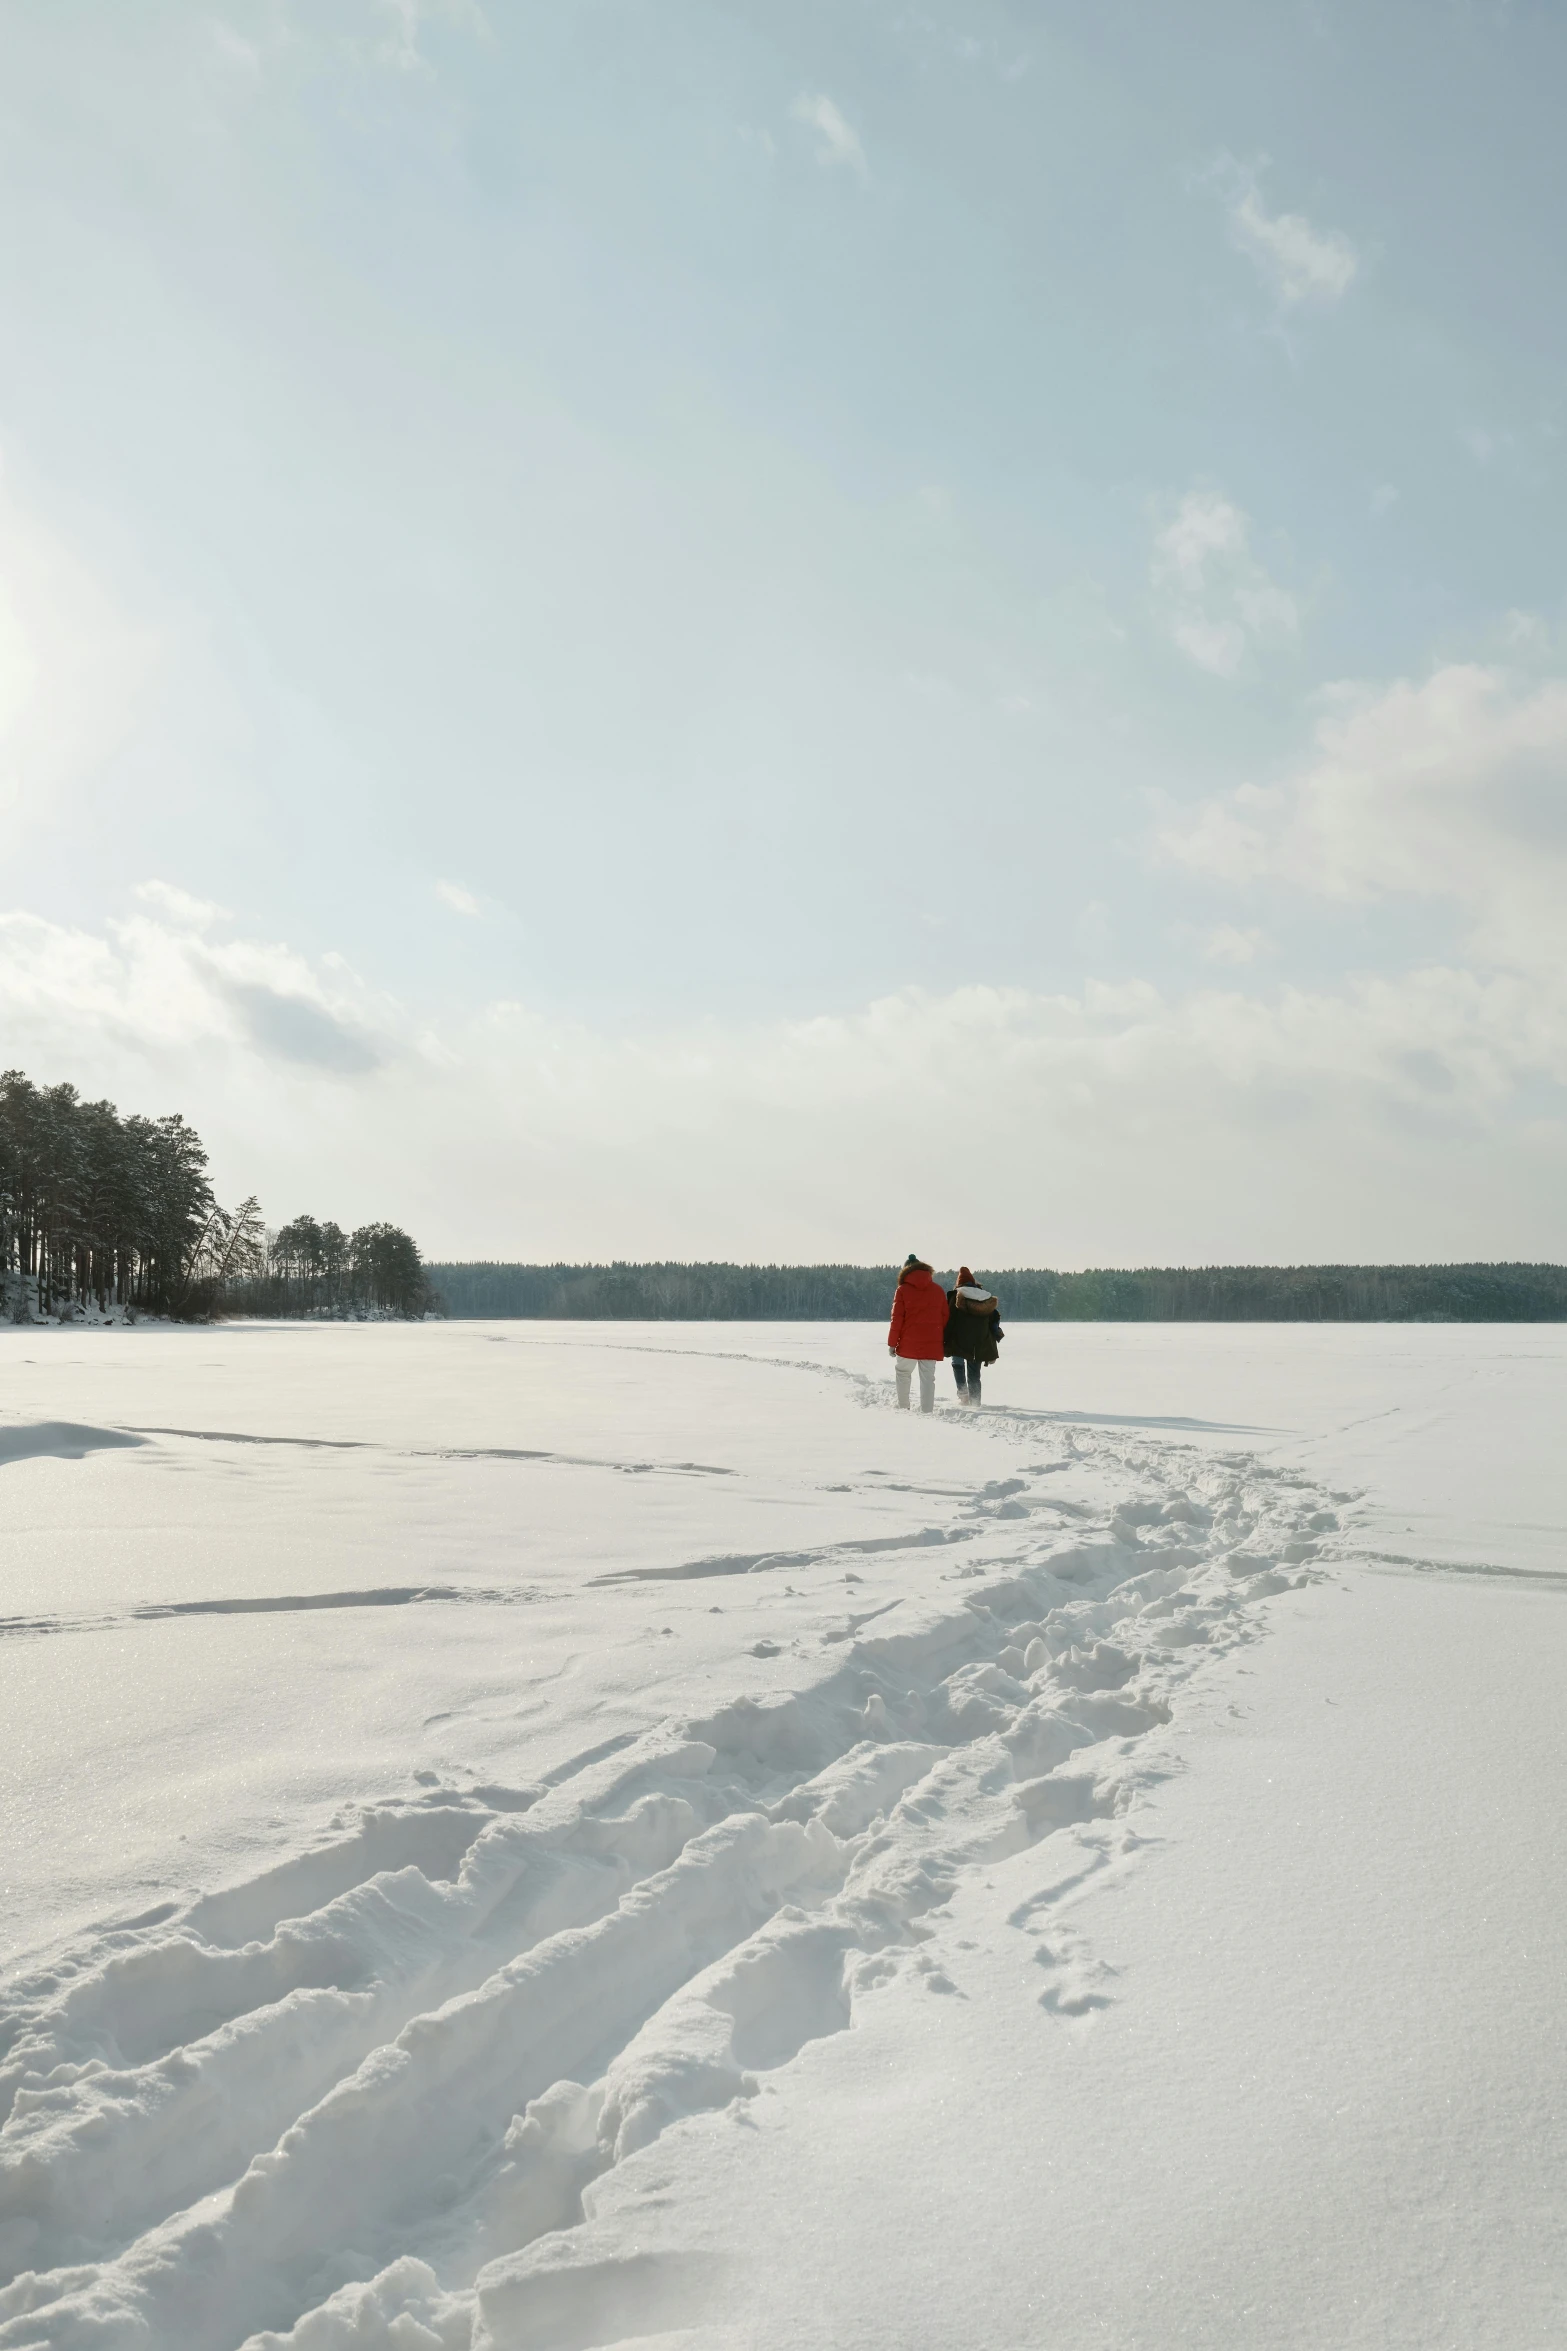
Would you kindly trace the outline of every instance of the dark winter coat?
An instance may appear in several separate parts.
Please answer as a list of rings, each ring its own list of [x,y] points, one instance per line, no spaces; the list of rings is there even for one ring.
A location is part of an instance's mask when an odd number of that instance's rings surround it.
[[[945,1354],[950,1357],[959,1357],[971,1363],[990,1364],[998,1360],[998,1343],[1005,1335],[999,1320],[998,1302],[991,1294],[966,1289],[946,1292],[949,1314],[945,1335]]]
[[[916,1265],[903,1272],[896,1292],[888,1335],[888,1345],[905,1360],[941,1361],[943,1354],[943,1335],[949,1312],[948,1296],[938,1287],[928,1266]]]

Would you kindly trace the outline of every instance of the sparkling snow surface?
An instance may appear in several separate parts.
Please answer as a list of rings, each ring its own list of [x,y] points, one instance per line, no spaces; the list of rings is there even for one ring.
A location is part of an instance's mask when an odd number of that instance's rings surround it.
[[[0,1333],[0,2342],[70,2351],[470,2351],[644,2343],[691,2351],[1217,2345],[1519,2351],[1567,2338],[1567,1894],[1567,1329],[1014,1326],[976,1418],[941,1383],[935,1420],[896,1414],[879,1328],[516,1324]]]

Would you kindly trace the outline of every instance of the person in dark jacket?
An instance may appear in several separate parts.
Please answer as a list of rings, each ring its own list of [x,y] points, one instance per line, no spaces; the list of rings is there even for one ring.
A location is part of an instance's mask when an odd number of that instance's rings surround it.
[[[944,1337],[945,1352],[952,1362],[959,1399],[976,1408],[981,1404],[981,1367],[997,1360],[999,1343],[1004,1336],[996,1297],[976,1282],[970,1268],[961,1267],[955,1288],[945,1294],[949,1310]]]
[[[920,1386],[920,1409],[924,1414],[934,1412],[934,1364],[943,1357],[943,1335],[949,1316],[948,1297],[934,1280],[933,1269],[911,1252],[900,1273],[888,1335],[889,1352],[895,1358],[898,1409],[909,1410],[913,1372],[918,1367]]]

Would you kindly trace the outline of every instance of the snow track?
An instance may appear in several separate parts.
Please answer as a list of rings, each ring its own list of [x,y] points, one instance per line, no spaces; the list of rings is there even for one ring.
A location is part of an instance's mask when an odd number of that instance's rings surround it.
[[[1050,1916],[1056,1893],[1137,1848],[1125,1816],[1169,1759],[1143,1750],[1205,1658],[1257,1635],[1269,1596],[1304,1580],[1336,1517],[1320,1488],[1251,1460],[1102,1435],[1080,1440],[1126,1489],[1110,1510],[1071,1499],[1053,1483],[1074,1452],[951,1499],[957,1523],[810,1552],[745,1554],[655,1572],[685,1580],[956,1544],[923,1591],[820,1624],[814,1649],[786,1662],[795,1684],[597,1746],[524,1789],[434,1790],[345,1817],[338,1835],[181,1911],[111,1932],[11,1984],[0,2013],[0,2345],[71,2351],[507,2351],[507,2346],[597,2343],[692,2322],[713,2282],[706,2261],[595,2256],[587,2229],[595,2180],[680,2121],[730,2107],[911,1969],[945,1991],[923,1924],[967,1870],[1065,1832],[1074,1862],[1016,1925],[1041,1972],[1040,2003],[1071,2030],[1114,1996],[1113,1979]]]
[[[368,1440],[199,1429],[149,1424],[129,1424],[127,1433],[52,1427],[21,1434],[49,1440],[8,1452],[0,1442],[0,1459],[24,1457],[29,1452],[59,1452],[75,1441],[79,1451],[98,1446],[138,1444],[145,1437],[172,1437],[216,1445],[286,1447],[310,1451],[374,1453],[410,1460],[491,1460],[604,1469],[628,1475],[648,1474],[730,1476],[735,1472],[724,1466],[688,1461],[632,1460],[534,1448],[459,1446],[407,1446],[394,1448]]]
[[[192,1617],[288,1614],[319,1610],[401,1607],[419,1605],[517,1605],[537,1596],[526,1586],[493,1587],[434,1585],[358,1588],[342,1591],[234,1596],[150,1604],[113,1614],[0,1618],[0,1639],[31,1638],[55,1634],[100,1631],[126,1626]]]

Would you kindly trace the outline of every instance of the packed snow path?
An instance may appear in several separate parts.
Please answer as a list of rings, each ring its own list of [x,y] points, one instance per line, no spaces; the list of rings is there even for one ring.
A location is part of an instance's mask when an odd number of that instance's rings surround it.
[[[570,1403],[573,1432],[524,1428],[513,1445],[345,1424],[208,1428],[194,1415],[12,1422],[0,1450],[58,1482],[73,1470],[214,1484],[210,1459],[292,1465],[246,1498],[301,1530],[261,1590],[79,1588],[74,1605],[9,1614],[7,1660],[215,1633],[251,1643],[276,1626],[387,1628],[353,1758],[351,1796],[321,1834],[239,1835],[260,1862],[25,1959],[4,1988],[0,2052],[0,2345],[306,2350],[814,2339],[755,2306],[759,2280],[697,2224],[711,2152],[806,2075],[814,2048],[846,2033],[897,2047],[908,2014],[959,2015],[963,1951],[982,1951],[1057,2034],[1089,2033],[1119,1996],[1116,1967],[1083,1924],[1090,1901],[1163,1867],[1158,1798],[1202,1722],[1287,1595],[1340,1593],[1360,1505],[1220,1428],[1147,1433],[1132,1414],[1068,1419],[1033,1406],[923,1424],[892,1415],[885,1378],[818,1359],[794,1332],[781,1353],[706,1344],[681,1403],[660,1383],[652,1433]],[[394,1551],[413,1464],[446,1481],[442,1579],[352,1580],[374,1547],[303,1539],[303,1521],[401,1480],[374,1531]],[[591,1473],[602,1529],[539,1515],[518,1537],[515,1496],[462,1498],[498,1468]],[[400,1667],[419,1691],[423,1731],[404,1772],[373,1785]],[[668,1336],[603,1337],[594,1363],[669,1378]],[[1023,2081],[994,2117],[1003,2163],[1049,2126]],[[954,1935],[954,1922],[1018,1867],[1034,1875],[978,1940]],[[921,2334],[906,2315],[842,2339],[943,2344],[967,2338],[950,2311]],[[315,1709],[331,1709],[342,1649],[291,1652]],[[768,2272],[797,2304],[813,2257],[786,2226]],[[486,1626],[483,1673],[460,1640],[439,1671],[429,1657],[475,1616]],[[666,2148],[664,2227],[647,2228],[649,2151]],[[1235,2324],[1198,2340],[1312,2340]],[[617,1433],[686,1438],[612,1449]],[[276,1672],[276,1653],[251,1646],[250,1671]],[[451,1706],[423,1712],[442,1670]],[[560,1727],[597,1734],[555,1754]]]

